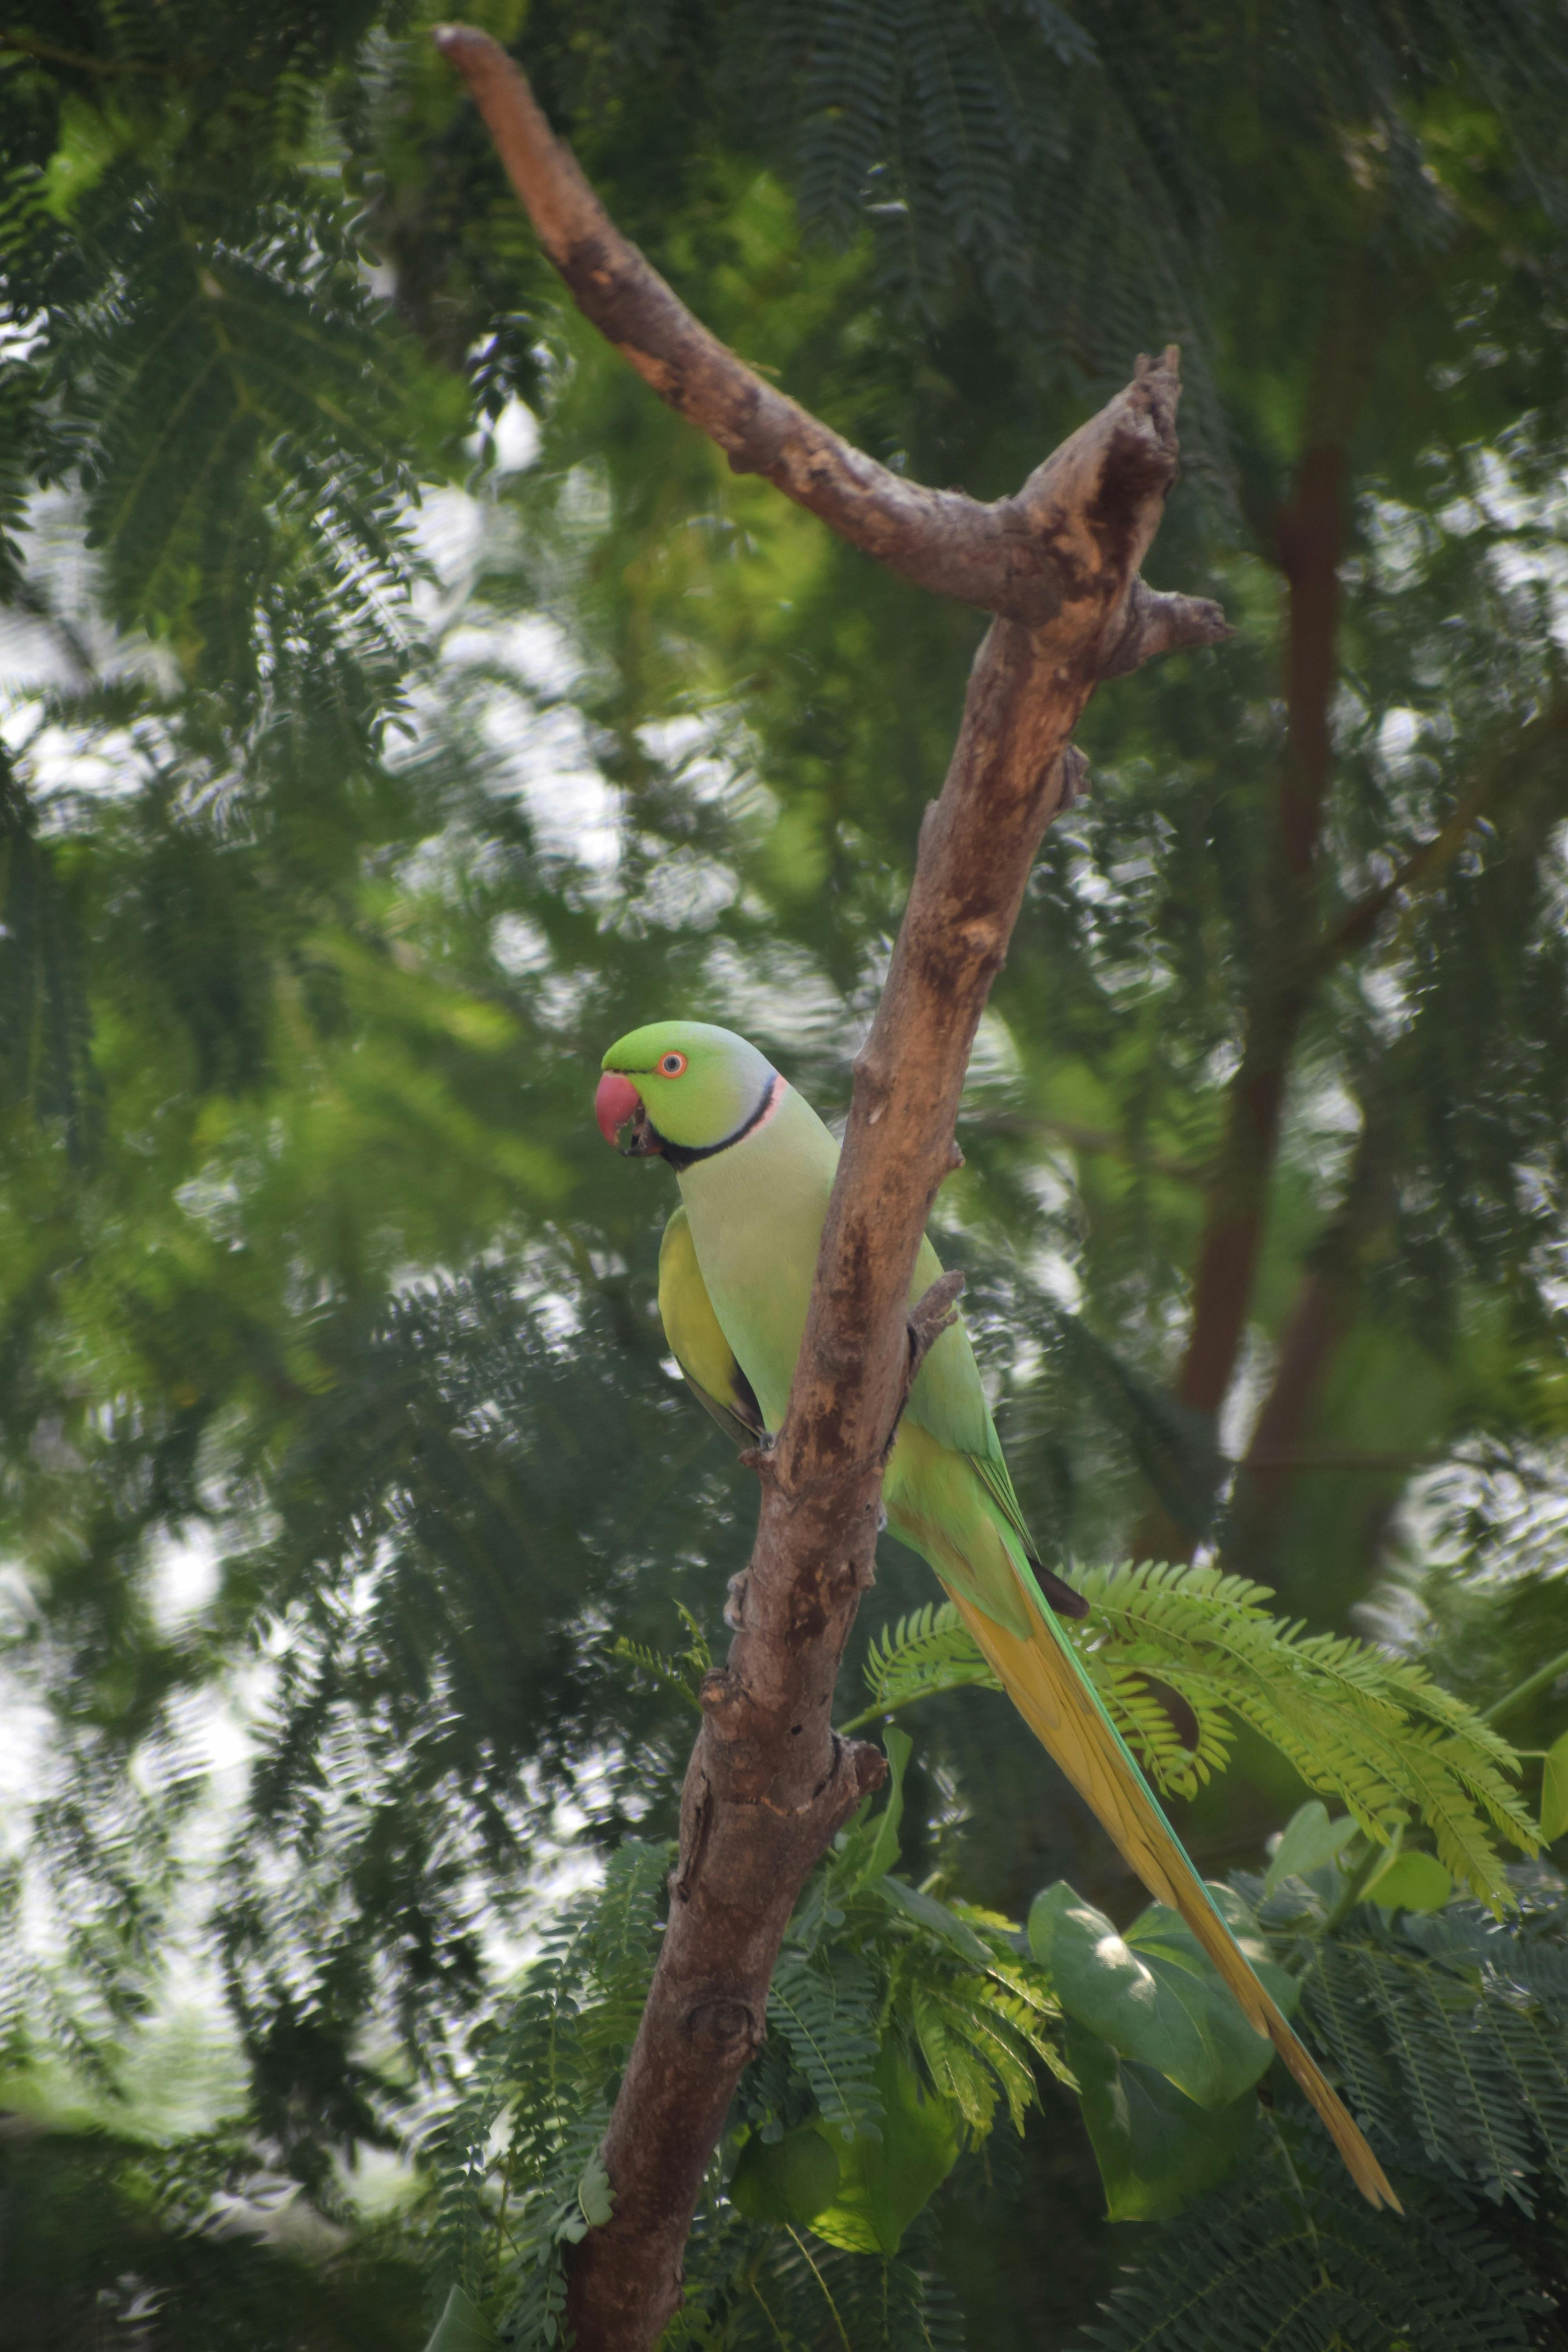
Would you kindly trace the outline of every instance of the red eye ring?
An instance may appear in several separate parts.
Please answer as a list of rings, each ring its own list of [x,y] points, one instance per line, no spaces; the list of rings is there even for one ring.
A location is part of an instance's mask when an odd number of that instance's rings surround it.
[[[673,1050],[661,1056],[658,1065],[659,1075],[673,1078],[683,1074],[688,1066],[688,1057],[681,1052]]]

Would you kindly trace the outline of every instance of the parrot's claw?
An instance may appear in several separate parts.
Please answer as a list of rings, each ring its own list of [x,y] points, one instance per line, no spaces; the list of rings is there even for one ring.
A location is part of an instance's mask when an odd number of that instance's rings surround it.
[[[724,1623],[732,1631],[742,1631],[744,1601],[748,1579],[745,1572],[741,1572],[729,1580],[728,1591],[729,1596],[722,1612]]]
[[[772,1460],[776,1442],[773,1434],[764,1432],[759,1433],[754,1442],[743,1449],[737,1458],[741,1466],[753,1472],[764,1482],[771,1481],[774,1475]]]
[[[878,1514],[878,1531],[879,1535],[886,1531],[889,1525],[889,1519],[885,1504],[879,1504]]]

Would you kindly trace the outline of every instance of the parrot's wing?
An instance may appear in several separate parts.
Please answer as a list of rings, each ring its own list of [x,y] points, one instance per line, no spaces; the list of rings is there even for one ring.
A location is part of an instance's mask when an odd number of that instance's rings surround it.
[[[658,1307],[668,1346],[695,1396],[736,1444],[752,1445],[764,1432],[759,1403],[721,1328],[700,1271],[685,1207],[677,1208],[667,1224],[661,1245],[658,1273]]]
[[[967,1333],[960,1322],[940,1336],[921,1369],[906,1408],[908,1417],[928,1432],[940,1445],[966,1457],[1032,1565],[1044,1595],[1058,1614],[1079,1617],[1088,1614],[1088,1604],[1081,1595],[1043,1564],[1017,1497],[991,1415]],[[921,1295],[942,1270],[929,1239],[921,1244],[911,1286],[911,1298]]]
[[[984,1454],[972,1454],[967,1457],[1007,1522],[1020,1540],[1045,1598],[1058,1615],[1079,1618],[1089,1615],[1089,1604],[1083,1595],[1042,1562],[1024,1518],[1000,1445],[993,1431],[993,1449]]]

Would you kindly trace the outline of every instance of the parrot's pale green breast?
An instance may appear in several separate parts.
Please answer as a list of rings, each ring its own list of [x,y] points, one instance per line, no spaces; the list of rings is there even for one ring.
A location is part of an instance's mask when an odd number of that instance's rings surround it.
[[[733,1147],[680,1171],[679,1181],[700,1270],[719,1321],[755,1392],[766,1427],[776,1432],[783,1421],[809,1301],[820,1238],[837,1160],[837,1146],[821,1120],[793,1087],[784,1089],[773,1118]]]
[[[805,1325],[840,1147],[813,1108],[790,1087],[771,1118],[735,1146],[680,1171],[679,1181],[700,1272],[721,1327],[753,1389],[768,1430],[776,1431],[783,1423]],[[945,1445],[984,1455],[998,1450],[967,1334],[957,1325],[936,1343],[917,1381],[908,1412]],[[942,1272],[930,1240],[921,1244],[910,1288],[911,1304]]]

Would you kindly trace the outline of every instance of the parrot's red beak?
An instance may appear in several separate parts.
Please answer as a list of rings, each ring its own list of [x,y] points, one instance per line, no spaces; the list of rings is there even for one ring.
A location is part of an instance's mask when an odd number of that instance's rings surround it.
[[[597,1123],[605,1139],[612,1147],[619,1148],[622,1129],[638,1118],[641,1107],[637,1089],[623,1073],[606,1070],[602,1076],[596,1090],[595,1106]]]

